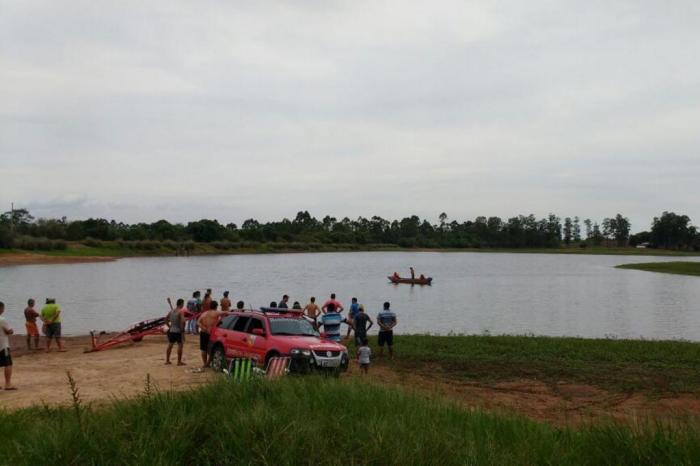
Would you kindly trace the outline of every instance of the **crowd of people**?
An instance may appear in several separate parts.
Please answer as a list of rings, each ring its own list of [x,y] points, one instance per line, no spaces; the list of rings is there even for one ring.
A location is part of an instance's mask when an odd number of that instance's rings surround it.
[[[177,345],[177,365],[185,365],[182,356],[186,335],[198,335],[202,361],[202,370],[210,366],[208,349],[211,330],[222,316],[234,310],[245,311],[245,301],[238,301],[233,310],[229,291],[225,291],[219,301],[212,298],[212,289],[207,289],[203,297],[200,291],[194,291],[191,298],[185,303],[183,298],[178,299],[174,307],[168,297],[170,309],[166,317],[168,342],[165,364],[170,364],[173,347]],[[347,327],[346,340],[354,333],[353,341],[357,349],[358,361],[365,374],[369,367],[371,351],[368,344],[367,333],[376,324],[366,311],[364,305],[359,303],[357,298],[353,296],[346,316],[342,315],[346,308],[336,298],[333,292],[327,301],[320,307],[316,302],[316,298],[312,296],[303,308],[299,301],[294,301],[290,308],[288,295],[284,294],[279,302],[273,300],[265,310],[279,311],[296,310],[308,320],[316,330],[321,331],[326,339],[337,342],[342,342],[341,328],[344,323]],[[393,330],[398,322],[397,317],[391,307],[389,302],[385,302],[377,315],[379,356],[383,356],[384,346],[388,348],[389,357],[393,357]]]
[[[174,307],[168,298],[171,308],[166,317],[168,342],[165,364],[170,364],[173,347],[177,345],[177,365],[183,365],[183,346],[186,334],[199,335],[202,364],[202,370],[210,365],[208,350],[210,332],[221,316],[233,311],[244,311],[245,301],[238,301],[234,309],[227,290],[218,301],[213,299],[212,290],[208,288],[202,298],[201,291],[195,291],[187,302],[183,299],[178,299]],[[365,374],[369,366],[371,350],[368,345],[367,334],[376,322],[368,315],[363,304],[353,297],[348,309],[347,316],[343,315],[345,308],[333,292],[322,306],[317,305],[315,297],[311,297],[306,305],[302,307],[299,301],[294,301],[291,308],[304,316],[318,332],[322,330],[326,339],[337,342],[342,342],[341,326],[347,325],[346,340],[354,333],[353,341],[357,349],[358,362]],[[36,299],[29,299],[24,310],[27,350],[39,351],[42,332],[45,338],[44,351],[50,352],[54,341],[58,352],[65,352],[61,337],[62,311],[54,298],[47,298],[40,311],[36,311]],[[0,366],[4,373],[4,390],[17,390],[12,383],[12,359],[9,336],[15,333],[4,318],[5,304],[0,301]],[[393,330],[398,322],[389,302],[385,302],[382,309],[377,315],[379,355],[383,356],[384,346],[388,347],[389,356],[393,357]],[[270,302],[269,310],[288,310],[290,297],[285,294],[279,302]],[[38,322],[41,321],[41,333]]]

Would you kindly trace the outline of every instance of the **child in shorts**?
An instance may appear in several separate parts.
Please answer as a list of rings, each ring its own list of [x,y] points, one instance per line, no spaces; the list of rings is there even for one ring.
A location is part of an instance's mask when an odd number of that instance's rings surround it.
[[[357,350],[359,366],[364,376],[367,374],[369,369],[371,353],[371,348],[369,347],[367,338],[363,338],[361,346]]]

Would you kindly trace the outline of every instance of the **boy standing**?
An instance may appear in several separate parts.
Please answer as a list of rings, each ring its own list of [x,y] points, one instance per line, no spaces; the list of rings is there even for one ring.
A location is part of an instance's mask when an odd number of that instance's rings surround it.
[[[358,360],[362,374],[367,376],[369,366],[370,364],[371,348],[369,347],[367,338],[363,338],[361,345],[358,349]]]
[[[35,303],[35,299],[29,299],[27,303],[28,305],[24,312],[25,320],[25,324],[27,335],[26,339],[27,343],[27,349],[31,351],[31,340],[34,336],[35,348],[37,351],[39,348],[39,341],[40,337],[39,332],[37,325],[37,318],[39,317],[39,313],[34,309]]]
[[[11,383],[12,369],[12,360],[10,351],[9,336],[14,333],[13,329],[7,323],[2,315],[4,313],[5,307],[4,303],[0,301],[0,367],[4,367],[5,390],[17,390]]]

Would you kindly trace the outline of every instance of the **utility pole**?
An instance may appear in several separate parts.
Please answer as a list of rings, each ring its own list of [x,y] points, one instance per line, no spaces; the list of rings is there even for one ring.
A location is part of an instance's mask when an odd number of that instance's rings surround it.
[[[11,210],[10,225],[10,229],[13,234],[14,232],[14,204],[15,203],[11,202]]]

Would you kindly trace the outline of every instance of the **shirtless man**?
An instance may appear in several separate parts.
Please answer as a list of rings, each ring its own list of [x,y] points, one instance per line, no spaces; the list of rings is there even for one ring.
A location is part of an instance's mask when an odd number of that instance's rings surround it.
[[[210,303],[210,308],[201,314],[197,322],[200,330],[200,350],[203,363],[202,369],[209,367],[211,361],[209,356],[208,349],[211,329],[215,326],[222,315],[228,314],[228,312],[217,310],[218,306],[217,301],[213,300]]]
[[[229,291],[225,291],[223,294],[223,298],[220,301],[220,303],[221,311],[226,312],[230,311],[231,306],[232,304],[230,299],[229,298]]]
[[[311,297],[309,303],[305,306],[304,311],[304,315],[313,321],[313,324],[316,328],[317,324],[317,319],[320,313],[320,310],[318,306],[315,302],[315,297]]]
[[[32,337],[34,338],[35,348],[38,351],[39,347],[40,334],[37,325],[37,318],[39,318],[39,313],[34,309],[35,303],[35,299],[29,299],[27,303],[28,304],[24,311],[25,321],[25,325],[27,333],[26,339],[27,345],[27,349],[31,351],[31,343]]]

